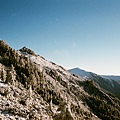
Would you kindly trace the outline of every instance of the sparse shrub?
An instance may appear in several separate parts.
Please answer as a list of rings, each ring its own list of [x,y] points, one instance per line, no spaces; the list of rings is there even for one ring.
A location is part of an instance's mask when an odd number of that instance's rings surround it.
[[[20,104],[24,105],[28,105],[26,103],[26,100],[22,99],[20,100]]]

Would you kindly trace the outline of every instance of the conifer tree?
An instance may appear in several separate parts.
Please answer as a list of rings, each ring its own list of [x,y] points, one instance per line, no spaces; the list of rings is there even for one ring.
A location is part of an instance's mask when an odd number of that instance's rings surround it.
[[[6,80],[6,83],[12,83],[10,84],[15,85],[16,77],[16,72],[13,65],[11,65],[11,70],[8,72]]]
[[[1,79],[4,83],[6,80],[6,73],[5,68],[6,67],[2,66],[1,71]]]
[[[12,80],[12,84],[15,85],[16,77],[16,72],[13,65],[11,67],[11,74]]]
[[[41,73],[40,83],[40,87],[43,88],[44,86],[44,68]]]

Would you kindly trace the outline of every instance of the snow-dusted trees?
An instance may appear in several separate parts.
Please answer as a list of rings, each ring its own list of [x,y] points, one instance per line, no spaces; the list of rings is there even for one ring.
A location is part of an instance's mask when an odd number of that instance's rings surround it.
[[[10,84],[15,85],[16,77],[16,72],[13,65],[11,65],[11,70],[8,72],[7,77],[5,82],[8,83],[12,83]]]
[[[5,56],[8,52],[10,48],[3,39],[2,41],[1,39],[0,44],[0,55]]]
[[[35,52],[28,48],[25,47],[25,46],[21,49],[20,50],[20,51],[26,53],[27,54],[36,55]]]
[[[43,69],[40,75],[40,87],[43,88],[44,84],[44,79],[45,81],[44,74],[44,69]]]
[[[69,107],[68,108],[69,104],[68,106],[65,102],[62,101],[59,105],[60,113],[59,113],[53,117],[53,120],[74,120],[74,118]]]
[[[15,85],[16,77],[16,72],[14,66],[12,64],[11,68],[11,72],[12,84]]]
[[[1,79],[4,83],[6,80],[6,71],[4,66],[1,66],[1,73],[0,71],[1,75]]]

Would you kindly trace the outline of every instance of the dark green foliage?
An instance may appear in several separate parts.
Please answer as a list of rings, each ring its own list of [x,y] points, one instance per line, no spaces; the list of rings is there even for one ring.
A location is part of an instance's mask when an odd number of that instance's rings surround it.
[[[25,105],[26,105],[26,100],[21,99],[20,102],[20,104]]]
[[[120,116],[120,111],[115,107],[112,106],[114,105],[107,103],[106,102],[108,101],[104,101],[99,98],[95,97],[91,97],[87,99],[86,98],[86,102],[88,105],[97,116],[103,120],[119,120]],[[119,105],[118,103],[118,107],[119,109]]]
[[[104,93],[96,87],[92,81],[86,81],[82,83],[84,84],[84,90],[90,94],[90,96],[86,97],[85,100],[87,104],[96,115],[103,120],[119,120],[120,116],[120,100],[116,97],[110,94],[109,93],[109,97],[106,93],[102,94]],[[115,105],[115,101],[117,101],[116,103]]]
[[[11,49],[6,43],[3,39],[1,42],[0,40],[0,55],[3,56],[9,56],[9,51],[11,51]]]
[[[106,80],[100,76],[95,76],[97,75],[92,74],[93,78],[92,80],[99,85],[99,86],[107,91],[108,91],[114,94],[118,97],[120,98],[120,85],[117,81],[111,80],[111,84],[110,81],[106,79]]]
[[[38,69],[34,63],[33,63],[27,58],[23,55],[21,54],[17,54],[19,53],[15,50],[11,50],[13,49],[9,47],[5,42],[6,41],[0,41],[0,55],[1,57],[0,62],[4,65],[10,68],[13,64],[13,66],[16,72],[16,79],[20,82],[27,88],[29,88],[30,83],[32,86],[32,88],[38,88],[36,87],[40,86],[40,82],[39,81],[43,80],[42,75],[42,74]],[[10,70],[7,70],[7,79],[6,83],[10,82],[11,78],[11,77],[10,73],[11,74]],[[23,48],[25,49],[22,50],[26,50],[30,52],[29,53],[33,54],[33,52],[31,50]]]
[[[60,75],[58,75],[57,71],[53,70],[49,70],[51,71],[47,71],[45,72],[49,75],[54,79],[59,82],[61,82],[59,83],[65,87],[66,87],[66,82],[63,80],[62,79]]]

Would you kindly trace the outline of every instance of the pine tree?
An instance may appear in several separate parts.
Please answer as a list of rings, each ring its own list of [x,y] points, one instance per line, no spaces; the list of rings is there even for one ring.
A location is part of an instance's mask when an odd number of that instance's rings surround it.
[[[16,72],[13,65],[11,65],[11,70],[8,72],[6,80],[6,83],[10,83],[15,86],[16,76]]]
[[[4,66],[2,66],[1,71],[1,79],[4,83],[6,80],[6,71]]]
[[[13,65],[11,67],[11,74],[12,80],[12,84],[15,85],[16,77],[16,72]]]
[[[41,76],[40,81],[40,87],[43,88],[44,86],[44,68],[41,73],[41,74],[40,78]]]

